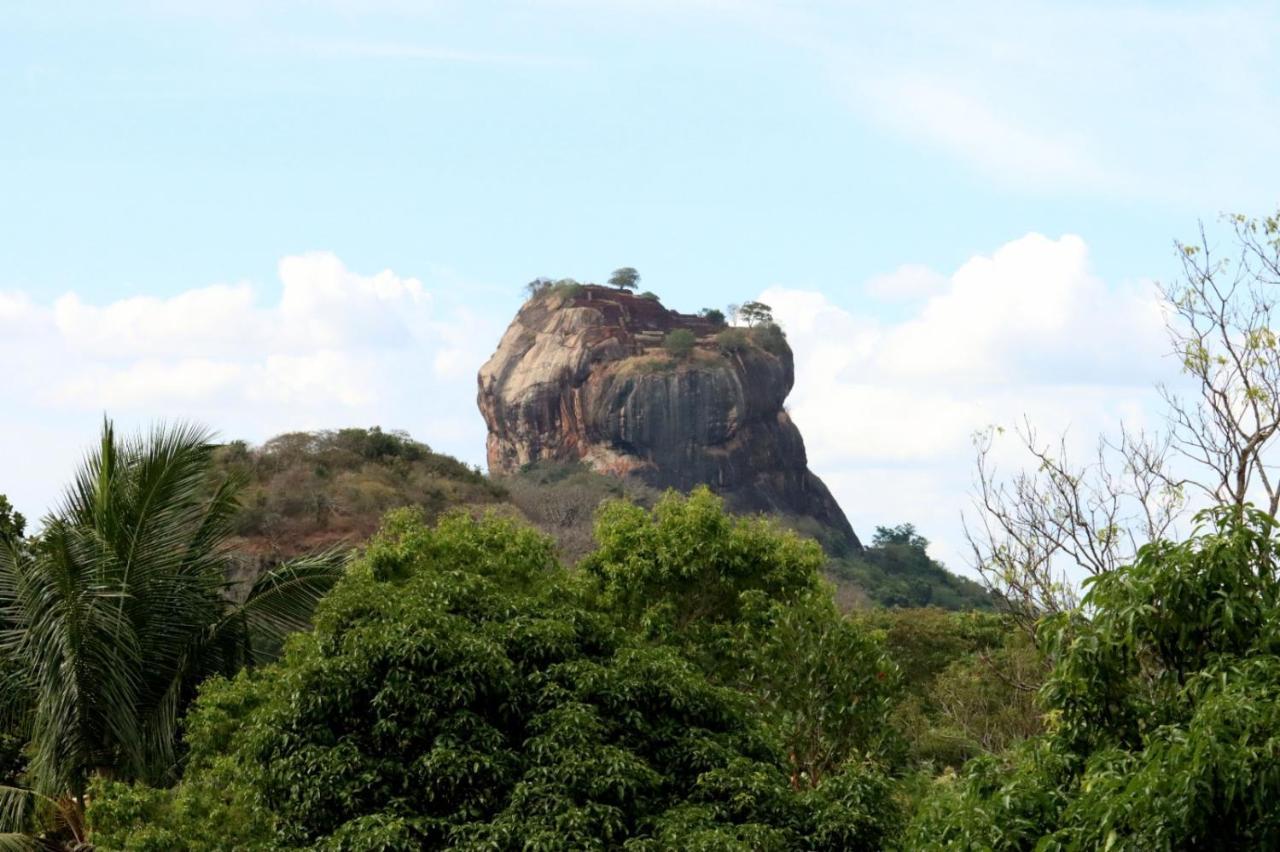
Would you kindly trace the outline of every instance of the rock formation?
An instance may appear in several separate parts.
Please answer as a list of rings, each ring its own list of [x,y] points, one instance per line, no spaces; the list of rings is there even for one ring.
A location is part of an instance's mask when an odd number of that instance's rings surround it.
[[[770,512],[818,522],[828,543],[857,550],[860,545],[844,514],[822,481],[808,469],[803,439],[782,405],[794,383],[793,357],[784,337],[775,329],[740,330],[721,337],[724,328],[706,319],[667,310],[655,299],[595,285],[548,287],[523,306],[479,375],[478,404],[488,426],[488,463],[492,474],[514,473],[533,461],[582,462],[600,473],[636,478],[653,487],[686,490],[704,483],[723,496],[732,510]],[[662,346],[667,335],[680,328],[693,333],[698,343],[686,358],[673,358]]]

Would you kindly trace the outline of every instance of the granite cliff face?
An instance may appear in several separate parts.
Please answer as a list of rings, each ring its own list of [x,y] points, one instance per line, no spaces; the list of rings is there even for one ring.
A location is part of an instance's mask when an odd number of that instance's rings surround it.
[[[782,406],[795,381],[792,354],[783,337],[743,332],[733,351],[724,351],[715,338],[723,328],[703,318],[669,311],[657,301],[597,285],[549,290],[530,299],[517,314],[492,357],[480,370],[478,404],[488,426],[488,463],[492,473],[514,473],[528,463],[540,461],[583,462],[596,471],[621,477],[635,477],[654,487],[687,490],[705,482],[737,512],[767,511],[818,521],[829,540],[854,549],[861,547],[845,516],[822,481],[808,470],[803,438]],[[662,347],[666,334],[685,328],[698,338],[690,357],[674,360]]]

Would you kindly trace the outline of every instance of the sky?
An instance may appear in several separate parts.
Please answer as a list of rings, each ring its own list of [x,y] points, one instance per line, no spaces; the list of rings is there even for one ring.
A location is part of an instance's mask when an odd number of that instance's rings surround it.
[[[112,3],[4,0],[0,4],[0,490],[32,519],[49,510],[105,414],[131,429],[159,419],[195,418],[227,437],[260,441],[283,431],[360,425],[404,429],[434,448],[483,465],[484,425],[475,406],[475,377],[536,275],[602,281],[615,266],[632,265],[668,306],[687,311],[760,297],[774,307],[797,353],[797,383],[788,405],[807,442],[811,467],[827,481],[864,540],[880,525],[913,522],[951,568],[967,571],[960,519],[971,498],[974,430],[1027,419],[1090,444],[1099,432],[1158,421],[1152,385],[1173,376],[1153,288],[1178,272],[1172,243],[1226,212],[1265,214],[1279,207],[1280,11],[1273,3],[1109,2],[755,2],[751,0],[319,0],[118,0]]]

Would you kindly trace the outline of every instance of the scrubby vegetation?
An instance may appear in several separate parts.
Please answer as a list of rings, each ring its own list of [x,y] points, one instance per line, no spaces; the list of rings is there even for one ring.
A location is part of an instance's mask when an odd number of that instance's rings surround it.
[[[406,506],[416,507],[429,522],[451,509],[500,510],[527,521],[555,540],[563,563],[573,565],[597,546],[592,523],[597,510],[606,500],[624,497],[640,506],[653,507],[662,494],[640,483],[595,473],[582,464],[538,462],[509,477],[490,478],[408,436],[375,428],[278,435],[257,448],[236,440],[213,450],[214,482],[230,475],[241,482],[237,511],[232,516],[234,576],[242,593],[262,571],[292,556],[337,545],[352,546],[373,535],[385,511]],[[903,546],[875,542],[859,557],[840,552],[823,567],[827,578],[837,583],[843,609],[870,606],[935,606],[951,609],[990,608],[991,600],[976,584],[950,573],[927,556],[924,541],[912,532],[912,541]],[[840,551],[827,529],[792,518],[779,518],[784,524],[820,542],[831,554]]]
[[[750,337],[746,330],[738,328],[727,328],[717,334],[716,343],[722,351],[728,354],[733,354],[741,351],[750,345]]]
[[[430,519],[453,507],[491,504],[504,498],[506,492],[483,474],[400,433],[371,429],[348,428],[335,431],[282,434],[255,448],[239,440],[220,447],[214,455],[216,480],[229,475],[245,482],[233,523],[238,551],[264,563],[339,542],[356,543],[373,534],[384,511],[403,506],[419,506]]]
[[[742,352],[753,345],[776,356],[788,355],[790,350],[785,333],[779,325],[773,322],[749,328],[730,327],[718,332],[715,339],[717,345],[722,352],[730,355]]]
[[[789,356],[790,350],[784,330],[777,323],[769,322],[750,329],[749,334],[752,341],[762,349],[776,356]]]
[[[554,279],[539,277],[530,282],[525,289],[530,298],[556,298],[562,300],[572,299],[582,293],[585,285],[571,278]]]
[[[675,329],[667,334],[663,341],[663,348],[673,358],[681,360],[687,359],[692,353],[697,342],[695,335],[687,329]]]
[[[625,498],[639,505],[652,507],[661,495],[658,491],[636,483],[596,473],[580,463],[566,464],[541,462],[526,466],[518,475],[501,478],[498,482],[513,506],[536,527],[556,541],[561,559],[568,565],[573,565],[595,548],[594,517],[601,505],[609,499]]]

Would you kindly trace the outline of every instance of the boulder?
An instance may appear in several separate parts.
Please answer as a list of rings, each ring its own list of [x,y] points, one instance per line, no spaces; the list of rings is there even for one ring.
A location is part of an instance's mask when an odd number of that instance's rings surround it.
[[[687,490],[704,483],[723,496],[733,511],[774,513],[817,521],[825,530],[824,538],[854,550],[861,547],[844,514],[822,481],[808,469],[803,439],[783,406],[795,380],[793,356],[782,335],[744,329],[745,343],[725,352],[716,339],[723,328],[703,318],[669,311],[658,302],[610,288],[590,285],[573,288],[548,288],[522,306],[492,356],[479,372],[478,404],[488,426],[487,453],[491,473],[509,474],[538,461],[581,462],[600,473],[636,478],[653,487]],[[693,332],[698,342],[688,358],[674,359],[661,346],[667,333],[682,328]]]

